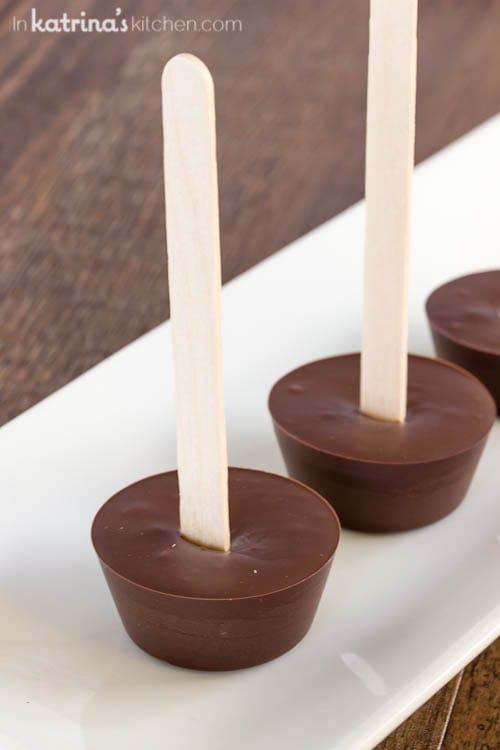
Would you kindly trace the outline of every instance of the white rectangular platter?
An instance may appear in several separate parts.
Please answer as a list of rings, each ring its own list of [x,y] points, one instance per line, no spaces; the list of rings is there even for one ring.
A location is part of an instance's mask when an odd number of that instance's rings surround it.
[[[97,508],[115,491],[135,479],[176,466],[169,325],[164,324],[0,429],[0,749],[5,750],[235,750],[367,750],[375,745],[500,633],[500,532],[498,474],[500,451],[500,424],[496,425],[466,501],[452,516],[431,527],[409,533],[374,536],[345,531],[315,623],[307,638],[289,654],[262,667],[234,673],[208,674],[175,669],[140,652],[124,634],[90,544],[89,527]],[[228,284],[224,290],[224,335],[230,464],[280,471],[284,468],[272,432],[266,401],[271,385],[284,371],[314,358],[359,349],[364,207],[360,203]],[[410,293],[410,341],[413,352],[433,351],[422,308],[427,293],[440,282],[461,273],[500,265],[500,222],[498,202],[500,121],[497,117],[421,165],[416,172]]]

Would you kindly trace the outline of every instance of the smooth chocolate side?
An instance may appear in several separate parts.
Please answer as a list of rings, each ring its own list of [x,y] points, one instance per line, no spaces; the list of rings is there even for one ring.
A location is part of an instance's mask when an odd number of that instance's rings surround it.
[[[379,422],[358,413],[360,355],[354,354],[313,362],[288,374],[277,383],[271,392],[269,404],[277,437],[290,475],[314,488],[331,502],[345,527],[370,532],[395,532],[426,525],[442,518],[456,508],[465,496],[495,417],[495,409],[492,399],[482,384],[468,373],[448,363],[423,357],[409,356],[408,413],[405,424]]]
[[[482,381],[495,399],[498,413],[500,413],[500,269],[461,277],[453,280],[436,289],[429,297],[426,304],[426,310],[436,351],[438,356],[455,363],[469,371]]]
[[[186,541],[180,536],[178,511],[179,499],[176,472],[156,475],[129,486],[111,498],[96,515],[92,530],[92,539],[104,573],[125,628],[136,644],[152,655],[183,667],[208,670],[227,670],[254,666],[283,654],[299,642],[308,631],[317,608],[339,538],[338,520],[326,502],[317,493],[292,480],[263,472],[240,469],[229,469],[229,488],[232,547],[229,553],[205,549]]]

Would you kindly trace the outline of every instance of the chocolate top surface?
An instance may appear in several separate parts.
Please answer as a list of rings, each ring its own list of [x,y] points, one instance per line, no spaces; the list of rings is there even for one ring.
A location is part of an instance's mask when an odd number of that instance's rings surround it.
[[[470,348],[482,350],[500,355],[500,269],[460,277],[445,284],[434,291],[429,298],[426,305],[427,313],[433,325],[451,339]]]
[[[262,595],[285,588],[310,576],[328,562],[336,548],[339,536],[338,521],[328,504],[315,492],[292,480],[265,472],[230,468],[229,473],[229,493],[231,536],[231,551],[226,553],[198,546],[182,539],[179,527],[179,492],[176,472],[155,475],[127,487],[116,494],[98,512],[92,528],[92,539],[101,561],[125,578],[153,590],[185,597],[206,598],[239,598]]]
[[[271,414],[279,427],[296,439],[326,453],[363,461],[400,464],[429,461],[460,453],[486,436],[497,415],[492,399],[482,384],[463,370],[442,361],[410,355],[408,366],[408,390],[407,417],[404,423],[385,422],[362,415],[359,410],[360,354],[351,354],[313,362],[297,369],[283,377],[272,389],[269,402]]]

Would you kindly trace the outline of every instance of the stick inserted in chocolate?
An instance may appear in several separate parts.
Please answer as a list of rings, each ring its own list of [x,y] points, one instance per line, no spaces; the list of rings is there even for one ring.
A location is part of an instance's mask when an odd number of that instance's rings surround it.
[[[199,545],[226,551],[230,548],[226,435],[224,411],[221,330],[221,274],[214,94],[212,77],[204,64],[191,54],[181,54],[171,59],[165,66],[162,77],[165,192],[169,282],[177,422],[177,441],[181,531],[185,538]]]
[[[366,233],[363,330],[361,365],[360,406],[362,414],[386,421],[404,422],[406,414],[407,388],[407,283],[411,186],[414,156],[417,0],[371,0],[368,82],[365,189],[366,203]]]

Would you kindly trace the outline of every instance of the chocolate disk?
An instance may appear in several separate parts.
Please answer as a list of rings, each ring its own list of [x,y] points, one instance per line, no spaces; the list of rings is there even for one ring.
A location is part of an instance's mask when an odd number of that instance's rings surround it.
[[[495,417],[495,408],[490,395],[478,380],[460,368],[438,360],[410,355],[408,366],[408,393],[407,416],[405,423],[384,422],[362,415],[359,410],[360,354],[351,354],[309,363],[288,374],[276,383],[270,394],[269,405],[278,439],[290,475],[314,488],[330,501],[338,513],[342,524],[353,529],[380,532],[405,530],[425,525],[444,517],[460,503],[467,490]]]
[[[447,283],[435,290],[427,300],[426,309],[436,350],[439,356],[463,367],[480,379],[493,395],[500,414],[500,270],[494,270],[461,277]]]
[[[288,478],[253,470],[230,468],[229,473],[229,494],[231,533],[231,551],[226,553],[201,547],[183,539],[179,527],[179,496],[177,471],[156,475],[126,487],[111,498],[97,513],[92,529],[92,540],[123,623],[130,637],[148,653],[177,665],[196,669],[226,670],[252,666],[279,656],[298,643],[311,625],[339,539],[339,522],[327,502],[312,490]]]

